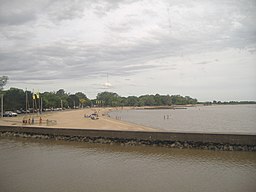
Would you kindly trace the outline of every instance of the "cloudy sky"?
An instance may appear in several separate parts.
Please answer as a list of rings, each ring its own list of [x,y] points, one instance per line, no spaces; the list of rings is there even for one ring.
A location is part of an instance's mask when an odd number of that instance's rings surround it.
[[[95,98],[96,94],[103,91],[111,91],[123,96],[149,94],[175,94],[188,95],[201,101],[222,100],[256,100],[256,0],[184,0],[180,1],[176,0],[75,0],[0,0],[0,76],[5,75],[9,76],[9,81],[5,89],[12,87],[34,89],[42,91],[56,91],[61,88],[71,93],[82,91],[90,98]]]

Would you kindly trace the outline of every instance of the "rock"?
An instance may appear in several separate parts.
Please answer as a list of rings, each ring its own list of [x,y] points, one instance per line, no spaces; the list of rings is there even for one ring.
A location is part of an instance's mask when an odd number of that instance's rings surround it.
[[[179,142],[175,142],[176,147],[180,147],[178,148],[182,147],[181,143]]]
[[[176,144],[174,143],[170,145],[170,147],[175,148],[176,146]]]
[[[188,148],[189,146],[189,144],[185,142],[184,145],[185,148]]]
[[[224,152],[225,151],[229,150],[229,148],[226,144],[223,148]]]
[[[248,151],[248,147],[246,146],[244,146],[243,149],[243,151]]]
[[[233,146],[229,146],[228,150],[229,149],[231,151],[233,151],[233,149],[234,151]]]
[[[216,150],[215,146],[211,145],[207,147],[209,148],[207,149],[212,150]]]

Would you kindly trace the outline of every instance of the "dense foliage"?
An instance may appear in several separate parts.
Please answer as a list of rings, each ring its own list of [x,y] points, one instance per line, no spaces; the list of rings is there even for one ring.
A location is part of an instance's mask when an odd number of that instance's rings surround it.
[[[201,103],[195,99],[188,96],[172,95],[158,95],[160,94],[152,95],[143,95],[138,97],[136,96],[121,97],[116,93],[110,92],[106,92],[98,93],[96,99],[89,100],[84,93],[80,92],[73,94],[66,93],[62,88],[56,92],[48,92],[40,93],[40,98],[33,101],[33,93],[30,91],[25,91],[21,89],[15,88],[11,88],[8,90],[4,91],[4,110],[15,110],[26,109],[26,97],[27,99],[27,108],[33,108],[31,107],[39,108],[41,100],[42,102],[43,109],[70,108],[80,108],[88,106],[110,107],[125,106],[160,106],[181,105],[194,104]],[[205,102],[201,104],[211,105],[209,104],[247,104],[256,103],[255,101],[239,101],[241,102],[234,101],[226,102],[216,101],[211,102]]]
[[[9,90],[5,91],[4,92],[4,110],[21,110],[21,109],[25,110],[26,108],[26,97],[27,99],[27,107],[28,109],[33,107],[34,105],[34,108],[38,108],[41,104],[40,102],[42,101],[42,105],[43,109],[69,108],[76,108],[88,106],[91,106],[91,101],[87,98],[85,94],[79,92],[75,94],[71,94],[67,93],[62,89],[56,92],[48,92],[40,93],[38,98],[34,100],[33,99],[33,93],[30,91],[25,91],[21,89],[15,88],[10,88]]]
[[[139,97],[134,96],[122,97],[116,93],[110,92],[103,92],[98,94],[96,99],[90,100],[84,93],[80,92],[73,94],[66,93],[62,88],[56,92],[48,92],[40,93],[40,98],[33,101],[33,93],[30,91],[25,91],[21,89],[15,88],[11,88],[4,92],[4,110],[9,110],[26,109],[26,97],[27,99],[27,108],[32,108],[32,106],[39,108],[42,99],[42,103],[43,109],[64,108],[79,108],[89,106],[98,106],[102,107],[109,106],[113,107],[120,106],[166,106],[174,104],[181,104],[179,105],[188,104],[196,104],[197,100],[189,97],[188,95],[184,97],[179,95],[158,95],[160,94],[152,95],[143,95]]]
[[[158,95],[160,94],[152,95],[143,95],[139,97],[134,96],[122,97],[121,97],[115,93],[107,92],[102,92],[97,95],[97,101],[101,101],[99,102],[101,106],[166,106],[174,104],[176,105],[195,104],[197,103],[197,99],[194,99],[188,96],[182,97],[184,96],[176,95],[171,95],[173,96],[167,95]]]

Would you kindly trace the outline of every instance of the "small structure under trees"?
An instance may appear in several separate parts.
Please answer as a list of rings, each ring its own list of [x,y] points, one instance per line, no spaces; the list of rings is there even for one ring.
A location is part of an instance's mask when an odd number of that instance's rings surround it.
[[[2,91],[3,90],[3,86],[6,85],[8,78],[7,76],[3,76],[1,77],[0,78],[0,87],[1,101],[1,117],[3,117],[3,105],[4,105],[3,101],[3,97],[4,95]]]

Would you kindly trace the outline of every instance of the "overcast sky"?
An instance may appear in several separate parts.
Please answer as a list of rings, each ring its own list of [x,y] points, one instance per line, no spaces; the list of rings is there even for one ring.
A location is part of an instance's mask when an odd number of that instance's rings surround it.
[[[5,88],[16,87],[24,89],[46,91],[56,91],[61,88],[70,93],[82,91],[90,98],[95,98],[96,94],[103,91],[111,91],[123,96],[149,94],[175,94],[188,95],[201,101],[222,100],[256,100],[256,0],[199,0],[195,1],[189,0],[147,0],[143,1],[127,0],[86,0],[0,0],[0,76],[5,75],[9,76],[9,80]]]

